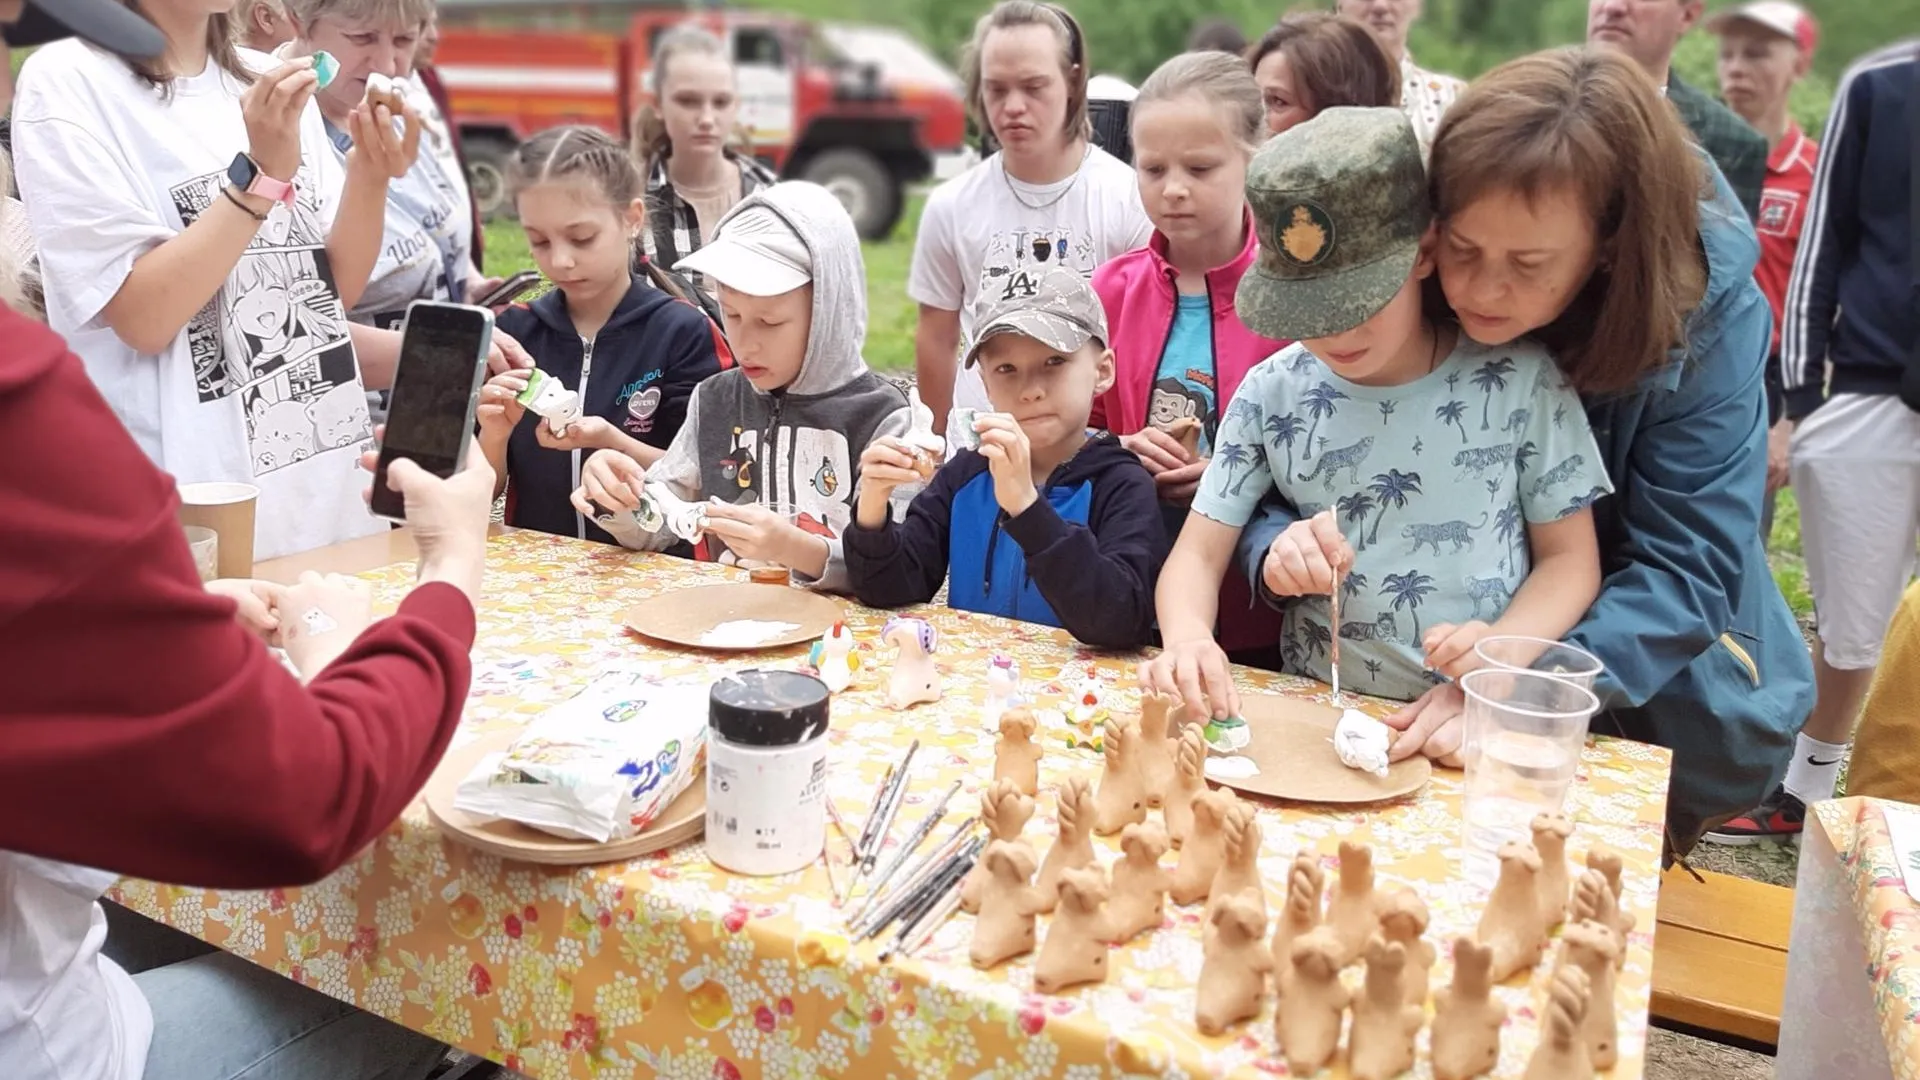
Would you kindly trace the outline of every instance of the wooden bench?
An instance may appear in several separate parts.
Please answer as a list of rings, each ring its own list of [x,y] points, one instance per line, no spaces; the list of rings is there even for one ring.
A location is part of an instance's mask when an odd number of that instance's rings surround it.
[[[1651,1015],[1659,1024],[1722,1041],[1766,1048],[1769,1052],[1777,1045],[1793,900],[1792,890],[1717,873],[1701,872],[1704,882],[1696,881],[1686,869],[1676,866],[1662,874],[1655,939]]]

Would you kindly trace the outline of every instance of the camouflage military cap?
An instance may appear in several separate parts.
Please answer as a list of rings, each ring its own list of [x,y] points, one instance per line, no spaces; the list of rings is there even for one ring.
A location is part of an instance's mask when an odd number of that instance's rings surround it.
[[[991,288],[975,305],[974,334],[964,358],[964,365],[972,365],[983,344],[994,335],[1013,333],[1032,338],[1065,355],[1076,351],[1095,339],[1104,347],[1109,341],[1103,306],[1088,282],[1079,272],[1054,264],[1033,277],[1031,291],[1013,285]]]
[[[1250,163],[1245,192],[1255,221],[1260,253],[1256,265],[1243,277],[1236,295],[1236,310],[1243,324],[1264,337],[1298,340],[1332,336],[1358,327],[1383,309],[1407,282],[1417,260],[1419,242],[1432,217],[1421,150],[1406,116],[1399,108],[1331,108],[1267,141]]]

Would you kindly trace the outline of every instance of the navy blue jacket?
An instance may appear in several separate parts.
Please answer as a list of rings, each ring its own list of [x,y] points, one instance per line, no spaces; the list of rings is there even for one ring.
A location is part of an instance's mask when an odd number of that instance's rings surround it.
[[[497,328],[517,339],[544,373],[583,393],[583,413],[603,418],[633,439],[665,449],[682,427],[693,390],[704,379],[732,364],[724,339],[698,307],[672,297],[636,275],[628,291],[589,347],[576,331],[558,288],[526,305],[515,304],[497,316]],[[529,412],[509,437],[507,459],[509,483],[506,524],[610,544],[618,542],[595,523],[576,512],[570,502],[586,452],[554,450],[539,446],[534,429],[543,420]]]
[[[868,606],[887,608],[929,602],[950,572],[949,603],[951,607],[1065,628],[1085,645],[1128,649],[1146,643],[1152,625],[1154,581],[1168,551],[1155,485],[1136,457],[1103,431],[1050,475],[1036,502],[1016,518],[1008,518],[997,504],[986,460],[973,450],[959,452],[912,502],[904,521],[869,530],[851,524],[843,538],[845,558],[856,596]]]
[[[1910,40],[1865,56],[1850,67],[1840,83],[1821,145],[1808,212],[1785,303],[1779,370],[1790,417],[1799,420],[1820,405],[1826,365],[1832,364],[1831,393],[1898,394],[1903,372],[1914,362],[1920,329],[1920,270],[1914,266],[1913,174],[1920,149],[1915,142],[1920,123],[1911,113],[1920,108],[1919,41]]]
[[[1700,204],[1701,239],[1709,266],[1706,295],[1686,319],[1683,344],[1670,351],[1669,360],[1626,391],[1585,397],[1586,413],[1615,492],[1594,505],[1603,574],[1601,593],[1566,639],[1596,655],[1607,667],[1593,688],[1603,704],[1591,730],[1669,747],[1675,753],[1666,810],[1670,844],[1683,857],[1704,831],[1763,800],[1786,769],[1796,734],[1813,704],[1812,666],[1798,627],[1772,577],[1758,526],[1766,466],[1766,416],[1762,378],[1771,334],[1768,304],[1752,277],[1759,251],[1757,236],[1724,177],[1714,170],[1715,192]],[[1257,593],[1272,600],[1261,584],[1261,565],[1269,545],[1298,514],[1272,494],[1243,533],[1236,552]]]

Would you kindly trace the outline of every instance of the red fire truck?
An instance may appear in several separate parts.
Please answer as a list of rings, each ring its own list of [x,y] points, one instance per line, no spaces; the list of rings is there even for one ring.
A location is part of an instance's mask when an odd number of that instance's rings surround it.
[[[663,33],[690,22],[709,29],[728,43],[738,72],[741,127],[751,152],[786,176],[820,182],[841,198],[865,238],[889,234],[903,210],[905,186],[932,174],[937,158],[964,151],[966,124],[960,81],[905,33],[879,27],[821,24],[772,12],[664,7],[647,0],[600,0],[576,3],[535,0],[440,0],[441,40],[436,61],[466,149],[474,194],[486,214],[507,212],[502,166],[517,142],[542,129],[561,124],[590,124],[626,140],[635,111],[652,99],[652,54]]]

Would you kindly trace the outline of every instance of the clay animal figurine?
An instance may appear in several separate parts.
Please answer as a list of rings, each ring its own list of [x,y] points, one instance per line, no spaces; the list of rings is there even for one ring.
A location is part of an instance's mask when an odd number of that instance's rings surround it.
[[[1104,752],[1105,766],[1095,797],[1095,834],[1103,836],[1115,835],[1127,825],[1145,821],[1147,813],[1144,788],[1140,767],[1140,732],[1138,721],[1108,718],[1105,727]]]
[[[995,654],[989,662],[986,674],[986,697],[982,712],[983,725],[990,730],[997,729],[1000,718],[1007,710],[1024,703],[1020,693],[1020,668],[1013,659],[1003,654]]]
[[[1000,735],[995,745],[995,780],[1011,780],[1022,793],[1036,797],[1038,790],[1038,764],[1043,750],[1033,737],[1037,728],[1036,718],[1027,708],[1017,707],[1003,712],[998,721]]]
[[[1343,968],[1359,960],[1378,926],[1377,899],[1375,892],[1372,853],[1369,847],[1344,841],[1339,847],[1339,874],[1326,910],[1325,922],[1339,945],[1338,957]]]
[[[1204,940],[1204,957],[1196,985],[1196,1026],[1203,1035],[1217,1036],[1233,1025],[1259,1015],[1265,996],[1267,978],[1274,965],[1262,942],[1265,930],[1265,915],[1246,895],[1236,895],[1213,907],[1209,915]]]
[[[1539,905],[1537,881],[1540,873],[1540,857],[1531,846],[1514,842],[1503,845],[1498,852],[1500,867],[1499,876],[1478,925],[1477,940],[1493,949],[1492,979],[1501,982],[1538,964],[1547,945],[1548,933]]]
[[[1225,838],[1224,823],[1239,799],[1230,791],[1216,790],[1201,795],[1192,801],[1194,823],[1186,843],[1181,849],[1168,894],[1176,904],[1187,905],[1201,902],[1207,898],[1220,867],[1225,859]]]
[[[1322,924],[1322,899],[1325,887],[1324,872],[1310,851],[1301,851],[1296,856],[1289,874],[1285,901],[1269,948],[1277,968],[1289,962],[1293,942]]]
[[[1570,898],[1570,887],[1566,843],[1572,832],[1572,824],[1565,816],[1557,813],[1536,815],[1530,825],[1534,846],[1541,859],[1541,872],[1537,882],[1545,925],[1550,930],[1563,922]]]
[[[1222,863],[1209,888],[1206,918],[1210,922],[1213,908],[1230,897],[1244,895],[1256,902],[1261,918],[1263,938],[1267,913],[1265,892],[1258,864],[1262,838],[1262,832],[1253,805],[1245,802],[1236,802],[1222,825],[1224,842]]]
[[[1450,986],[1435,993],[1435,1012],[1432,1026],[1430,1054],[1434,1080],[1467,1080],[1490,1073],[1498,1062],[1501,1029],[1507,1015],[1507,1008],[1492,997],[1490,973],[1493,951],[1464,936],[1457,938],[1453,945],[1454,977]]]
[[[1162,807],[1162,813],[1173,847],[1180,848],[1193,825],[1192,801],[1208,790],[1204,775],[1207,751],[1203,733],[1199,725],[1188,725],[1182,732],[1176,744],[1173,779]]]
[[[1585,973],[1576,967],[1567,967],[1556,972],[1549,987],[1547,1004],[1542,1014],[1540,1041],[1523,1075],[1523,1080],[1590,1080],[1594,1075],[1594,1066],[1581,1028],[1591,1000],[1591,987]]]
[[[1165,894],[1172,881],[1172,874],[1160,864],[1168,848],[1168,840],[1161,825],[1149,822],[1129,825],[1122,831],[1120,841],[1123,858],[1112,867],[1112,887],[1107,909],[1109,922],[1109,940],[1116,945],[1124,944],[1139,935],[1160,928],[1165,916]]]
[[[1437,949],[1422,937],[1428,928],[1430,918],[1428,908],[1415,891],[1409,888],[1400,888],[1387,897],[1380,914],[1380,933],[1386,941],[1400,945],[1406,953],[1405,981],[1408,1004],[1424,1007],[1428,996],[1431,969],[1437,960]]]
[[[1089,664],[1071,696],[1070,719],[1085,734],[1091,737],[1097,725],[1105,719],[1105,692],[1095,665]]]
[[[933,657],[938,643],[938,635],[931,623],[921,619],[892,618],[883,627],[882,641],[897,648],[898,652],[890,677],[886,698],[889,709],[902,710],[916,704],[938,701],[941,696],[941,678]]]
[[[1323,926],[1293,941],[1288,961],[1277,968],[1279,998],[1275,1021],[1280,1049],[1293,1076],[1310,1076],[1331,1060],[1338,1046],[1344,1013],[1352,997],[1340,980],[1340,944],[1330,928]]]
[[[1200,439],[1205,429],[1201,421],[1192,416],[1178,418],[1167,424],[1163,430],[1181,444],[1189,455],[1197,455]]]
[[[1635,916],[1624,909],[1621,878],[1622,864],[1619,854],[1602,845],[1595,845],[1589,852],[1586,860],[1587,870],[1576,880],[1568,909],[1568,921],[1578,922],[1591,919],[1612,928],[1621,947],[1616,960],[1616,970],[1623,969],[1628,939],[1636,923]]]
[[[1175,758],[1178,742],[1170,734],[1175,714],[1180,707],[1178,699],[1167,695],[1150,693],[1143,695],[1139,723],[1141,738],[1139,760],[1147,805],[1152,808],[1162,808],[1172,792],[1175,782]]]
[[[1041,866],[1037,886],[1042,904],[1041,912],[1051,914],[1058,903],[1060,884],[1065,871],[1094,865],[1095,859],[1091,838],[1093,819],[1093,800],[1090,788],[1084,777],[1074,776],[1061,785],[1056,796],[1059,833],[1057,841],[1047,851]]]
[[[855,643],[852,634],[843,622],[836,621],[825,636],[814,643],[810,650],[808,661],[832,694],[844,691],[851,683],[859,661],[854,652]]]
[[[1612,929],[1597,922],[1588,921],[1569,925],[1563,932],[1559,966],[1575,966],[1588,977],[1591,992],[1589,1004],[1582,1028],[1593,1068],[1600,1071],[1611,1068],[1617,1061],[1617,1022],[1614,1004],[1616,978],[1615,961],[1621,947]]]
[[[1034,800],[1019,790],[1011,780],[1001,779],[982,795],[980,817],[995,841],[1018,844],[1026,848],[1031,856],[1037,860],[1032,848],[1021,839],[1022,831],[1034,812]],[[969,873],[962,883],[961,908],[971,914],[977,914],[991,876],[983,858]]]
[[[1424,1008],[1407,1003],[1408,991],[1404,984],[1407,959],[1404,949],[1377,936],[1370,941],[1366,954],[1366,969],[1363,989],[1353,1004],[1353,1020],[1349,1037],[1349,1073],[1353,1080],[1387,1080],[1409,1070],[1414,1064],[1416,1036],[1424,1020]]]
[[[665,481],[650,481],[643,485],[638,508],[633,513],[636,523],[649,532],[658,532],[662,527],[675,536],[690,543],[697,543],[706,531],[706,503],[683,501]]]
[[[1090,982],[1103,982],[1107,977],[1109,947],[1106,942],[1104,906],[1108,893],[1106,875],[1097,865],[1064,871],[1060,882],[1058,912],[1052,920],[1034,967],[1035,990],[1044,994],[1057,994],[1068,988]]]
[[[974,967],[990,969],[1009,959],[1031,952],[1036,944],[1036,917],[1040,907],[1038,894],[1031,883],[1035,867],[1035,856],[1028,844],[997,840],[987,846],[979,865],[986,870],[990,882],[984,892],[975,925],[969,955]]]

